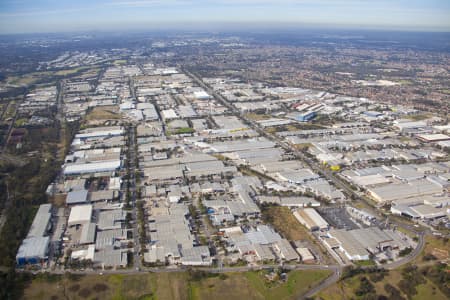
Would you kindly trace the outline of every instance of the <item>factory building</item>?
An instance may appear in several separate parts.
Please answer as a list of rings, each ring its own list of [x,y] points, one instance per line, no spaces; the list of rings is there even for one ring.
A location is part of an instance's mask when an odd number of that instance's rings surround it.
[[[121,160],[115,160],[111,161],[100,161],[91,163],[71,164],[67,164],[64,168],[64,175],[77,175],[97,173],[106,172],[113,172],[117,170],[121,167]]]
[[[300,113],[302,114],[296,114],[295,117],[296,120],[302,122],[307,122],[313,119],[317,116],[317,113],[313,111],[309,111],[311,112]]]
[[[328,229],[329,224],[319,215],[315,209],[311,208],[307,208],[303,209],[300,209],[294,212],[294,215],[299,222],[310,230],[312,231],[319,230],[323,230]]]
[[[71,226],[82,225],[90,223],[92,215],[93,208],[92,205],[77,205],[79,206],[75,206],[71,209],[68,221],[68,226]]]
[[[52,207],[51,204],[42,204],[40,207],[34,219],[27,237],[23,241],[18,250],[16,257],[16,262],[18,266],[23,266],[27,264],[37,264],[46,262],[49,248],[50,238],[47,234],[51,227],[51,211]]]
[[[356,261],[359,260],[367,260],[370,258],[370,254],[377,254],[390,249],[402,250],[410,246],[408,242],[401,237],[396,231],[388,230],[382,230],[377,227],[368,227],[370,228],[357,229],[348,231],[343,229],[337,230],[330,230],[328,235],[335,240],[335,250],[338,250],[344,254],[348,259]]]

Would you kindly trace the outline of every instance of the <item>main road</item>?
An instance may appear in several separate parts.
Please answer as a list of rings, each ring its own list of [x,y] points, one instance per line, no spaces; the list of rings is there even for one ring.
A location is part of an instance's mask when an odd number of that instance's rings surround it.
[[[137,219],[137,206],[136,183],[136,176],[135,176],[137,168],[136,162],[137,158],[136,147],[136,133],[135,126],[129,126],[128,129],[128,171],[127,184],[128,184],[126,197],[131,197],[128,199],[129,203],[132,207],[132,220],[134,220],[133,229],[134,257],[133,261],[135,270],[140,270],[141,266],[141,251],[140,246],[139,233],[138,229],[139,223]]]

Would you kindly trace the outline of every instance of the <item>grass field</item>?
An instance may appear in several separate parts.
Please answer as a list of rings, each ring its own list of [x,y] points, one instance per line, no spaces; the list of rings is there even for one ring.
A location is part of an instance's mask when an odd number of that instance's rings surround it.
[[[275,206],[271,206],[263,211],[263,215],[275,228],[279,232],[288,240],[300,240],[309,239],[309,235],[305,228],[302,226],[287,207]]]
[[[431,236],[426,236],[425,239],[425,247],[421,254],[416,258],[415,263],[419,264],[423,262],[423,257],[428,254],[431,254],[441,260],[447,260],[450,258],[449,253],[450,255],[450,241],[446,241],[445,239],[439,237]]]
[[[86,116],[86,121],[91,122],[89,121],[110,120],[115,120],[120,119],[120,115],[117,107],[109,106],[100,106],[92,109]]]
[[[113,63],[113,64],[118,65],[123,65],[127,63],[127,60],[115,60]]]
[[[83,70],[89,69],[89,67],[79,67],[77,68],[68,69],[60,70],[55,72],[54,75],[59,76],[64,76],[71,75]]]
[[[293,271],[289,273],[286,282],[278,283],[269,283],[264,276],[264,271],[255,272],[237,273],[227,274],[226,278],[216,277],[204,279],[200,282],[192,282],[190,293],[191,299],[213,299],[217,300],[242,299],[272,299],[276,300],[287,299],[295,299],[311,288],[317,283],[330,275],[329,271]]]
[[[5,82],[12,85],[23,86],[28,86],[43,80],[50,77],[61,77],[73,75],[82,71],[87,70],[93,67],[89,67],[83,66],[85,67],[80,67],[55,71],[44,71],[28,73],[21,76],[10,76],[6,78]]]
[[[362,299],[355,294],[355,290],[357,289],[361,276],[367,276],[370,280],[370,276],[364,275],[359,275],[339,282],[326,289],[318,294],[319,299],[329,300],[352,299]],[[445,296],[431,281],[427,280],[426,284],[422,284],[417,287],[417,294],[412,297],[413,300],[431,299],[436,300],[443,300],[447,299]],[[384,287],[387,282],[397,288],[402,277],[400,270],[394,270],[389,273],[381,282],[372,282],[378,295],[382,295],[389,296]]]
[[[45,276],[38,277],[26,288],[23,299],[96,299],[154,299],[154,294],[156,290],[156,279],[154,275],[115,275],[103,276],[99,275],[79,276],[65,276],[67,275],[53,278],[49,278]]]
[[[245,299],[294,299],[328,276],[331,272],[318,270],[319,271],[293,271],[289,273],[286,282],[267,283],[263,272],[231,273],[225,275],[208,277],[198,280],[193,280],[188,273],[170,273],[127,275],[88,275],[84,276],[64,275],[60,276],[48,275],[38,275],[27,287],[24,292],[24,299],[126,299],[158,299],[165,300],[176,299],[185,300],[192,299],[207,300],[212,299],[216,300]]]
[[[406,117],[408,119],[415,121],[420,121],[425,120],[431,117],[433,115],[427,114],[419,114],[415,115],[411,115]]]
[[[266,120],[272,118],[270,115],[262,114],[252,113],[249,113],[245,114],[245,117],[251,120],[255,121]]]
[[[28,86],[35,83],[40,80],[46,77],[51,76],[52,72],[36,72],[32,73],[29,73],[22,76],[13,76],[7,77],[6,81],[8,84],[20,86]]]

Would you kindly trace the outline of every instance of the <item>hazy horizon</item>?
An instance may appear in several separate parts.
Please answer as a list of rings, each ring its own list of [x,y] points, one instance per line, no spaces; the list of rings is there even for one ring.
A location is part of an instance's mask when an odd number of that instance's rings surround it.
[[[381,0],[377,1],[363,0],[208,0],[141,0],[137,1],[115,0],[88,1],[82,0],[74,2],[65,0],[57,1],[52,0],[20,1],[5,0],[0,3],[0,34],[71,32],[78,31],[143,30],[186,29],[221,29],[242,26],[253,27],[263,25],[267,27],[297,26],[302,27],[412,31],[450,32],[450,1],[440,0],[414,0],[410,1],[400,0]]]

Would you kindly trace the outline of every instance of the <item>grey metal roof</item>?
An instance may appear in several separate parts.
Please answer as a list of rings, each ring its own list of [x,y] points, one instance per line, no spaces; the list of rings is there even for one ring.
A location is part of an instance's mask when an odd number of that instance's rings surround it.
[[[50,221],[51,215],[51,209],[52,205],[50,204],[41,204],[36,214],[28,234],[28,237],[41,237],[45,235]]]
[[[87,199],[88,191],[83,189],[81,190],[77,190],[71,191],[67,194],[66,203],[69,204],[75,204],[86,203],[87,201]]]
[[[83,225],[80,238],[80,244],[90,244],[95,242],[96,228],[96,224],[94,223],[89,223]]]
[[[45,258],[47,255],[47,251],[50,239],[48,236],[46,237],[31,237],[24,239],[17,253],[16,259],[26,258],[24,259],[33,258]]]

